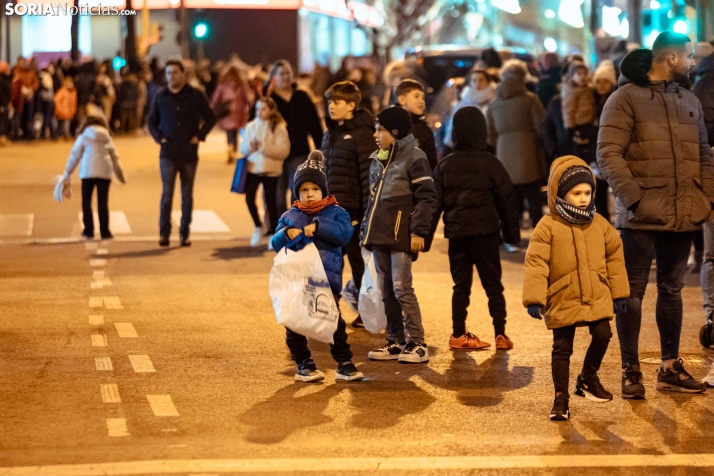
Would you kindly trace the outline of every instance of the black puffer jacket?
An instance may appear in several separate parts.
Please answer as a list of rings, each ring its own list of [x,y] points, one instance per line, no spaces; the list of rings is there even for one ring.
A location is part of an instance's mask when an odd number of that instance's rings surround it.
[[[421,149],[426,155],[430,167],[432,171],[436,168],[438,162],[436,144],[434,133],[426,121],[425,117],[412,114],[411,113],[413,126],[410,132],[414,136],[417,141],[417,147]]]
[[[450,239],[493,234],[502,231],[504,241],[513,245],[520,241],[520,229],[519,225],[520,209],[514,187],[502,163],[494,156],[486,151],[487,128],[484,114],[477,107],[464,107],[455,114],[453,124],[453,135],[455,151],[443,159],[434,171],[434,182],[439,199],[432,226],[432,233],[436,229],[442,210],[444,215],[445,237]]]
[[[705,124],[707,129],[708,135],[709,145],[714,147],[714,53],[703,59],[700,65],[698,71],[700,78],[691,90],[699,99],[703,106]]]
[[[323,137],[321,149],[325,158],[327,170],[327,181],[329,193],[335,196],[341,207],[348,211],[352,220],[362,221],[369,198],[369,171],[372,161],[370,154],[378,148],[373,137],[375,128],[374,117],[367,109],[357,109],[353,118],[339,125],[327,117],[326,121],[328,128]]]

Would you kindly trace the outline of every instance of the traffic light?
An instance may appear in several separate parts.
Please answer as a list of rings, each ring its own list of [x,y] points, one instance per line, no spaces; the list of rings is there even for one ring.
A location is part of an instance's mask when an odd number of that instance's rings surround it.
[[[205,21],[201,21],[197,23],[196,23],[194,27],[194,36],[198,39],[203,39],[207,37],[209,32],[209,28],[207,23]]]

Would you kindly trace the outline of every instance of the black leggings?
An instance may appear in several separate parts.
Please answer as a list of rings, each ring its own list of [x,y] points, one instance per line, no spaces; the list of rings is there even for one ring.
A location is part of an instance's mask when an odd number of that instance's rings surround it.
[[[91,203],[94,188],[97,187],[97,204],[100,229],[100,233],[103,238],[109,237],[111,235],[109,227],[108,195],[111,181],[107,179],[90,178],[88,179],[82,179],[82,202],[84,230],[84,235],[90,237],[94,237],[94,230],[93,213]]]
[[[573,352],[573,345],[576,327],[578,327],[574,325],[565,327],[553,329],[552,376],[556,394],[561,392],[568,395],[570,358]],[[599,369],[605,354],[612,335],[609,319],[606,318],[586,324],[589,329],[592,339],[586,354],[581,375],[585,377],[595,375]]]
[[[273,234],[277,227],[279,217],[277,205],[277,190],[279,177],[271,177],[247,173],[245,188],[246,203],[256,228],[262,226],[256,203],[256,198],[258,187],[262,182],[264,190],[264,198],[266,205],[270,222],[270,227],[267,234]]]

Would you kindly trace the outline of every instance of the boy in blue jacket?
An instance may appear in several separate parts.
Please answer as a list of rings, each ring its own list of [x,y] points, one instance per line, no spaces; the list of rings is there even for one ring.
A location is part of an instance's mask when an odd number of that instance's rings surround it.
[[[338,302],[342,284],[342,249],[349,241],[354,231],[349,213],[338,205],[334,196],[329,196],[322,153],[315,149],[303,164],[299,166],[294,177],[294,195],[299,198],[293,205],[280,219],[274,236],[271,241],[272,247],[277,253],[285,247],[297,252],[312,241],[319,252],[335,301]],[[286,341],[293,359],[297,365],[295,380],[306,382],[316,382],[324,380],[324,373],[318,369],[311,356],[306,337],[286,328]],[[348,381],[362,380],[364,376],[351,361],[353,355],[347,342],[346,324],[340,315],[330,349],[333,357],[338,364],[336,378]]]

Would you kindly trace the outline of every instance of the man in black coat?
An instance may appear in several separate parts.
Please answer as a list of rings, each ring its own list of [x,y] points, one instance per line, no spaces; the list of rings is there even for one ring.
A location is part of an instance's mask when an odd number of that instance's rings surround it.
[[[489,311],[493,321],[497,349],[509,350],[514,346],[505,333],[506,306],[501,279],[502,273],[499,250],[502,232],[504,242],[513,245],[520,243],[520,207],[514,187],[505,168],[497,158],[486,151],[487,143],[486,119],[478,108],[469,106],[458,110],[453,119],[453,130],[454,152],[443,159],[434,171],[435,187],[439,198],[432,225],[432,235],[443,211],[446,236],[449,241],[449,258],[452,277],[455,283],[452,304],[453,333],[449,343],[451,348],[482,349],[491,346],[466,330],[466,322],[475,265],[488,298]]]
[[[347,285],[348,295],[345,300],[356,309],[364,268],[359,241],[359,230],[369,199],[369,172],[372,161],[370,156],[377,148],[374,138],[374,117],[367,109],[356,109],[361,99],[361,92],[353,82],[346,81],[334,84],[325,94],[328,104],[329,117],[326,118],[327,130],[323,137],[321,148],[326,161],[327,171],[327,181],[329,193],[335,196],[338,202],[350,215],[354,229],[353,237],[343,251],[347,256],[351,266],[354,286]],[[353,327],[363,327],[359,316],[352,322]]]
[[[158,93],[152,105],[147,125],[153,138],[161,146],[160,165],[163,187],[160,216],[160,246],[168,246],[171,229],[171,211],[176,177],[178,174],[181,182],[182,208],[182,216],[179,232],[182,246],[190,246],[189,236],[193,205],[193,191],[198,159],[198,142],[204,140],[217,121],[216,116],[210,105],[205,93],[186,84],[183,64],[178,60],[169,60],[166,65],[167,87]]]
[[[416,80],[406,79],[399,84],[396,89],[397,98],[399,105],[405,109],[411,114],[412,122],[412,128],[410,132],[414,136],[417,141],[417,147],[421,149],[426,155],[430,166],[433,171],[436,167],[438,161],[437,154],[436,143],[433,131],[425,119],[426,107],[424,86]]]

